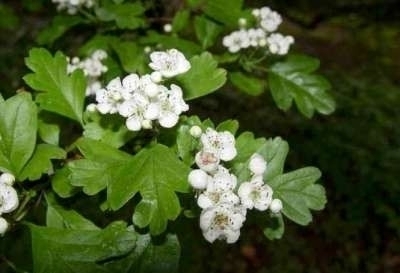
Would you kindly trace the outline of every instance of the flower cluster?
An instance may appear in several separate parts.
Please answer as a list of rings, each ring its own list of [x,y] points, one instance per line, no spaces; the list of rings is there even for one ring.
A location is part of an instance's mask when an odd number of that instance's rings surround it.
[[[87,79],[87,83],[86,94],[87,96],[95,94],[96,90],[101,89],[101,84],[99,78],[102,74],[108,71],[108,68],[101,62],[107,58],[107,53],[102,50],[97,50],[92,53],[92,55],[82,60],[78,57],[71,58],[67,57],[68,63],[67,69],[67,73],[71,73],[77,69],[82,69]]]
[[[239,187],[236,194],[237,181],[237,177],[221,164],[221,161],[229,161],[235,158],[237,154],[235,146],[235,137],[229,132],[218,132],[208,127],[203,134],[198,126],[194,126],[189,130],[193,137],[200,137],[201,149],[195,156],[195,161],[198,168],[193,170],[189,173],[188,180],[191,186],[199,192],[197,203],[202,210],[200,217],[200,227],[206,240],[212,243],[218,239],[224,239],[228,243],[233,243],[237,241],[240,235],[240,229],[246,219],[247,209],[255,209],[263,211],[269,208],[273,213],[277,213],[282,209],[282,204],[279,199],[272,200],[273,190],[263,182],[263,175],[266,169],[266,163],[262,156],[255,154],[250,158],[249,168],[252,173],[252,177],[250,182],[243,182]],[[274,208],[271,207],[274,202]]]
[[[290,45],[294,43],[294,38],[291,36],[284,36],[279,33],[274,33],[282,22],[282,18],[277,12],[273,11],[268,7],[264,7],[260,9],[254,9],[252,13],[257,23],[255,27],[246,29],[247,21],[243,18],[239,18],[239,23],[240,29],[231,33],[223,38],[223,45],[228,48],[228,52],[234,53],[238,52],[242,49],[245,49],[251,47],[260,48],[267,47],[268,52],[272,54],[283,55],[288,53]]]
[[[52,0],[52,2],[57,4],[57,10],[66,10],[68,14],[72,14],[70,15],[76,14],[79,9],[79,8],[83,7],[90,8],[94,6],[95,2],[94,0]]]
[[[190,64],[186,59],[182,53],[175,49],[172,49],[165,52],[157,51],[150,54],[151,63],[149,65],[154,71],[150,74],[140,76],[136,74],[131,74],[123,78],[122,80],[118,77],[110,81],[106,87],[96,91],[96,109],[102,114],[113,114],[117,113],[126,118],[126,125],[129,130],[136,131],[152,128],[154,121],[157,121],[162,127],[169,128],[175,126],[179,119],[179,115],[183,112],[188,110],[189,106],[184,102],[182,89],[177,84],[171,84],[169,88],[161,84],[163,78],[170,78],[186,72],[190,69]]]
[[[9,213],[13,211],[18,207],[19,203],[18,196],[16,190],[12,186],[15,181],[15,177],[9,173],[4,173],[0,175],[0,215],[4,213]],[[4,218],[0,216],[0,230],[0,234],[4,234],[8,227],[8,222]]]

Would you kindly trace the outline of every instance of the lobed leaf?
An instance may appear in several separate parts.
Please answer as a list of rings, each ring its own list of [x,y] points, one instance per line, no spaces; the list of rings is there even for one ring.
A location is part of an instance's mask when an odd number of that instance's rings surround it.
[[[190,59],[191,67],[189,71],[184,74],[177,77],[177,79],[183,89],[185,100],[188,100],[204,96],[218,89],[225,84],[226,80],[226,70],[221,68],[217,68],[218,64],[213,58],[212,54],[205,52],[200,55],[195,56]]]
[[[30,50],[29,57],[25,59],[25,64],[34,72],[23,77],[24,81],[32,88],[39,93],[36,98],[42,109],[59,114],[77,121],[82,124],[82,116],[84,104],[86,84],[86,80],[81,70],[76,70],[70,75],[67,74],[67,61],[65,56],[61,53],[57,52],[54,57],[45,49],[41,48],[35,48]]]
[[[269,84],[272,96],[280,109],[287,111],[291,106],[293,100],[294,100],[300,112],[307,117],[312,117],[315,110],[322,114],[329,114],[333,112],[335,108],[335,103],[328,91],[331,87],[328,81],[320,75],[310,74],[318,68],[319,64],[318,60],[305,56],[291,55],[286,62],[282,62],[274,64],[269,71],[268,76]]]
[[[188,192],[188,187],[187,176],[190,169],[178,159],[173,151],[164,145],[156,144],[155,146],[143,149],[130,160],[124,164],[108,188],[108,202],[111,208],[115,210],[119,209],[139,192],[142,199],[136,207],[133,217],[133,222],[140,227],[144,227],[149,226],[151,234],[155,235],[163,232],[166,228],[168,220],[174,220],[180,214],[180,206],[178,198],[175,192]]]
[[[324,188],[320,185],[314,183],[320,178],[321,174],[317,168],[311,167],[307,167],[301,169],[277,176],[267,183],[274,189],[274,197],[281,199],[283,206],[282,212],[287,217],[293,221],[301,225],[306,225],[313,219],[309,209],[318,210],[323,209],[326,203],[326,197]]]

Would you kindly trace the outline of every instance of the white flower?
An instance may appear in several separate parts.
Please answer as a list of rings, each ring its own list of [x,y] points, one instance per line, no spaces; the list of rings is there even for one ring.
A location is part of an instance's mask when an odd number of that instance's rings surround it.
[[[283,206],[282,201],[279,199],[273,199],[270,205],[270,209],[272,213],[278,213],[282,210]]]
[[[176,49],[170,49],[165,52],[161,51],[155,51],[150,54],[151,63],[148,65],[154,70],[160,72],[163,77],[169,78],[187,72],[191,66],[189,62],[181,52]]]
[[[190,135],[195,138],[196,138],[200,137],[202,133],[202,129],[199,126],[195,125],[191,127],[189,131]]]
[[[9,226],[7,221],[2,217],[0,217],[0,235],[4,235],[8,228],[8,226]]]
[[[260,155],[256,153],[252,155],[250,159],[249,166],[250,171],[255,175],[264,175],[262,174],[266,171],[267,165],[267,164],[263,157]]]
[[[220,161],[219,157],[214,154],[214,153],[206,151],[199,151],[195,156],[195,161],[198,167],[205,171],[209,173],[211,173],[217,170]]]
[[[0,214],[4,213],[8,213],[13,211],[18,207],[19,203],[18,197],[17,193],[13,187],[4,184],[0,184]]]
[[[259,14],[256,18],[260,20],[259,22],[261,27],[265,30],[269,32],[273,32],[277,30],[278,26],[282,23],[282,19],[280,15],[277,12],[273,11],[268,7],[264,7],[259,10]]]
[[[4,184],[10,186],[12,186],[15,181],[15,177],[10,173],[4,173],[0,175],[0,184]]]
[[[182,95],[182,91],[180,87],[174,84],[170,86],[171,89],[169,90],[165,88],[165,91],[160,93],[158,97],[160,104],[161,109],[158,121],[162,127],[169,128],[175,126],[179,119],[179,115],[183,112],[188,110],[189,106],[184,102]]]
[[[222,160],[225,161],[230,161],[236,156],[237,152],[235,146],[235,138],[230,132],[226,131],[222,132],[218,132],[210,128],[207,128],[205,133],[202,134],[200,138],[203,148],[206,151],[214,154]]]
[[[236,187],[237,183],[237,177],[233,174],[230,173],[229,170],[224,167],[220,165],[219,165],[217,169],[217,170],[213,176],[213,189],[216,190],[225,191],[232,190]]]
[[[68,14],[72,14],[70,15],[76,14],[79,8],[82,7],[90,8],[93,7],[94,3],[94,0],[52,0],[52,2],[57,4],[57,10],[66,10]]]
[[[240,230],[246,218],[245,210],[237,206],[233,206],[230,204],[226,204],[224,203],[214,207],[210,207],[202,211],[200,218],[200,227],[206,240],[211,243],[218,239],[226,240],[227,243],[233,243],[237,241],[240,235]]]
[[[250,40],[248,34],[246,30],[242,29],[242,30],[232,32],[231,34],[224,37],[223,40],[223,45],[228,48],[228,51],[232,53],[236,53],[236,52],[240,51],[240,49],[248,48],[250,45]]]
[[[290,45],[294,43],[294,38],[291,36],[283,36],[283,35],[279,33],[275,33],[270,35],[267,39],[267,43],[269,51],[273,54],[282,55],[284,55],[288,53],[290,46]]]
[[[69,74],[78,69],[82,69],[87,80],[86,96],[95,94],[96,90],[100,89],[101,85],[98,80],[101,75],[108,71],[108,67],[101,62],[107,57],[107,53],[102,50],[97,50],[92,53],[92,55],[85,59],[81,60],[77,57],[71,58],[73,59],[67,58],[68,62],[67,71]]]
[[[272,201],[272,197],[273,191],[268,185],[264,184],[258,180],[257,181],[243,182],[240,186],[238,190],[238,194],[240,198],[242,204],[245,208],[250,209],[256,208],[258,210],[263,211],[267,209],[270,205]]]
[[[238,204],[240,200],[238,196],[231,190],[222,190],[218,186],[214,184],[212,179],[210,179],[208,183],[207,188],[203,193],[199,195],[197,202],[198,206],[203,209],[206,209],[210,207],[216,206],[221,203],[228,203],[234,205]]]
[[[253,47],[259,47],[265,46],[266,42],[266,34],[264,30],[260,28],[251,28],[247,30],[250,44]]]
[[[190,185],[195,189],[201,190],[206,189],[209,182],[212,178],[204,171],[200,169],[195,169],[190,172],[188,178]]]

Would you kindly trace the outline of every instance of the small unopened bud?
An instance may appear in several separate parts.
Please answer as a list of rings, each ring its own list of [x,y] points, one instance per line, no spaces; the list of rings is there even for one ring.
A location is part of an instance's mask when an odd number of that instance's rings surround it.
[[[191,127],[189,131],[191,135],[192,136],[196,138],[200,137],[202,133],[202,129],[199,126],[195,125]]]
[[[143,120],[142,120],[141,124],[142,128],[147,129],[151,129],[152,127],[152,121],[147,119]]]
[[[88,105],[87,104],[86,110],[89,112],[96,112],[97,109],[96,104],[92,103]]]
[[[247,23],[247,22],[246,18],[239,18],[238,23],[239,27],[242,28],[246,27]]]
[[[151,73],[150,77],[153,82],[158,83],[162,81],[162,74],[160,72],[156,71],[155,71]]]
[[[4,235],[7,230],[9,225],[8,224],[8,223],[4,218],[0,217],[0,235]]]
[[[146,46],[145,48],[144,46],[144,51],[147,55],[148,54],[152,51],[150,46]]]
[[[206,189],[208,182],[209,178],[208,174],[204,171],[200,169],[195,169],[190,172],[188,178],[190,185],[195,189],[201,190]]]
[[[172,25],[170,24],[165,24],[163,27],[164,32],[169,33],[172,31]]]
[[[270,205],[270,209],[272,213],[278,213],[282,210],[283,206],[282,201],[279,199],[273,199]]]
[[[12,186],[15,181],[15,177],[10,173],[4,173],[0,175],[0,184],[4,184],[7,185]]]
[[[249,168],[252,173],[256,175],[261,175],[265,172],[266,168],[267,167],[266,162],[262,156],[256,153],[252,155],[249,164]]]

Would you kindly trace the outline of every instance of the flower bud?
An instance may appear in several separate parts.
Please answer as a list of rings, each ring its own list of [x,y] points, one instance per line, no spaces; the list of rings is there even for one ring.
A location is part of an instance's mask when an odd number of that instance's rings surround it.
[[[12,186],[15,181],[15,177],[10,173],[4,173],[0,175],[0,184],[4,184],[7,185]]]
[[[191,136],[195,137],[196,138],[200,137],[202,133],[202,129],[198,126],[196,125],[191,127],[189,133],[190,131]]]
[[[252,173],[256,175],[261,175],[265,172],[266,168],[267,167],[266,162],[262,156],[256,153],[252,155],[249,164],[249,168]]]
[[[9,225],[8,224],[8,223],[4,218],[0,217],[0,235],[4,235],[7,230]]]
[[[270,205],[270,209],[272,213],[279,213],[282,209],[283,205],[281,200],[279,199],[273,199]]]
[[[170,24],[165,24],[163,27],[164,32],[169,33],[172,31],[172,25]]]
[[[204,171],[200,169],[195,169],[190,172],[188,178],[190,184],[194,189],[198,189],[201,190],[206,189],[208,183],[209,177],[209,175]]]

